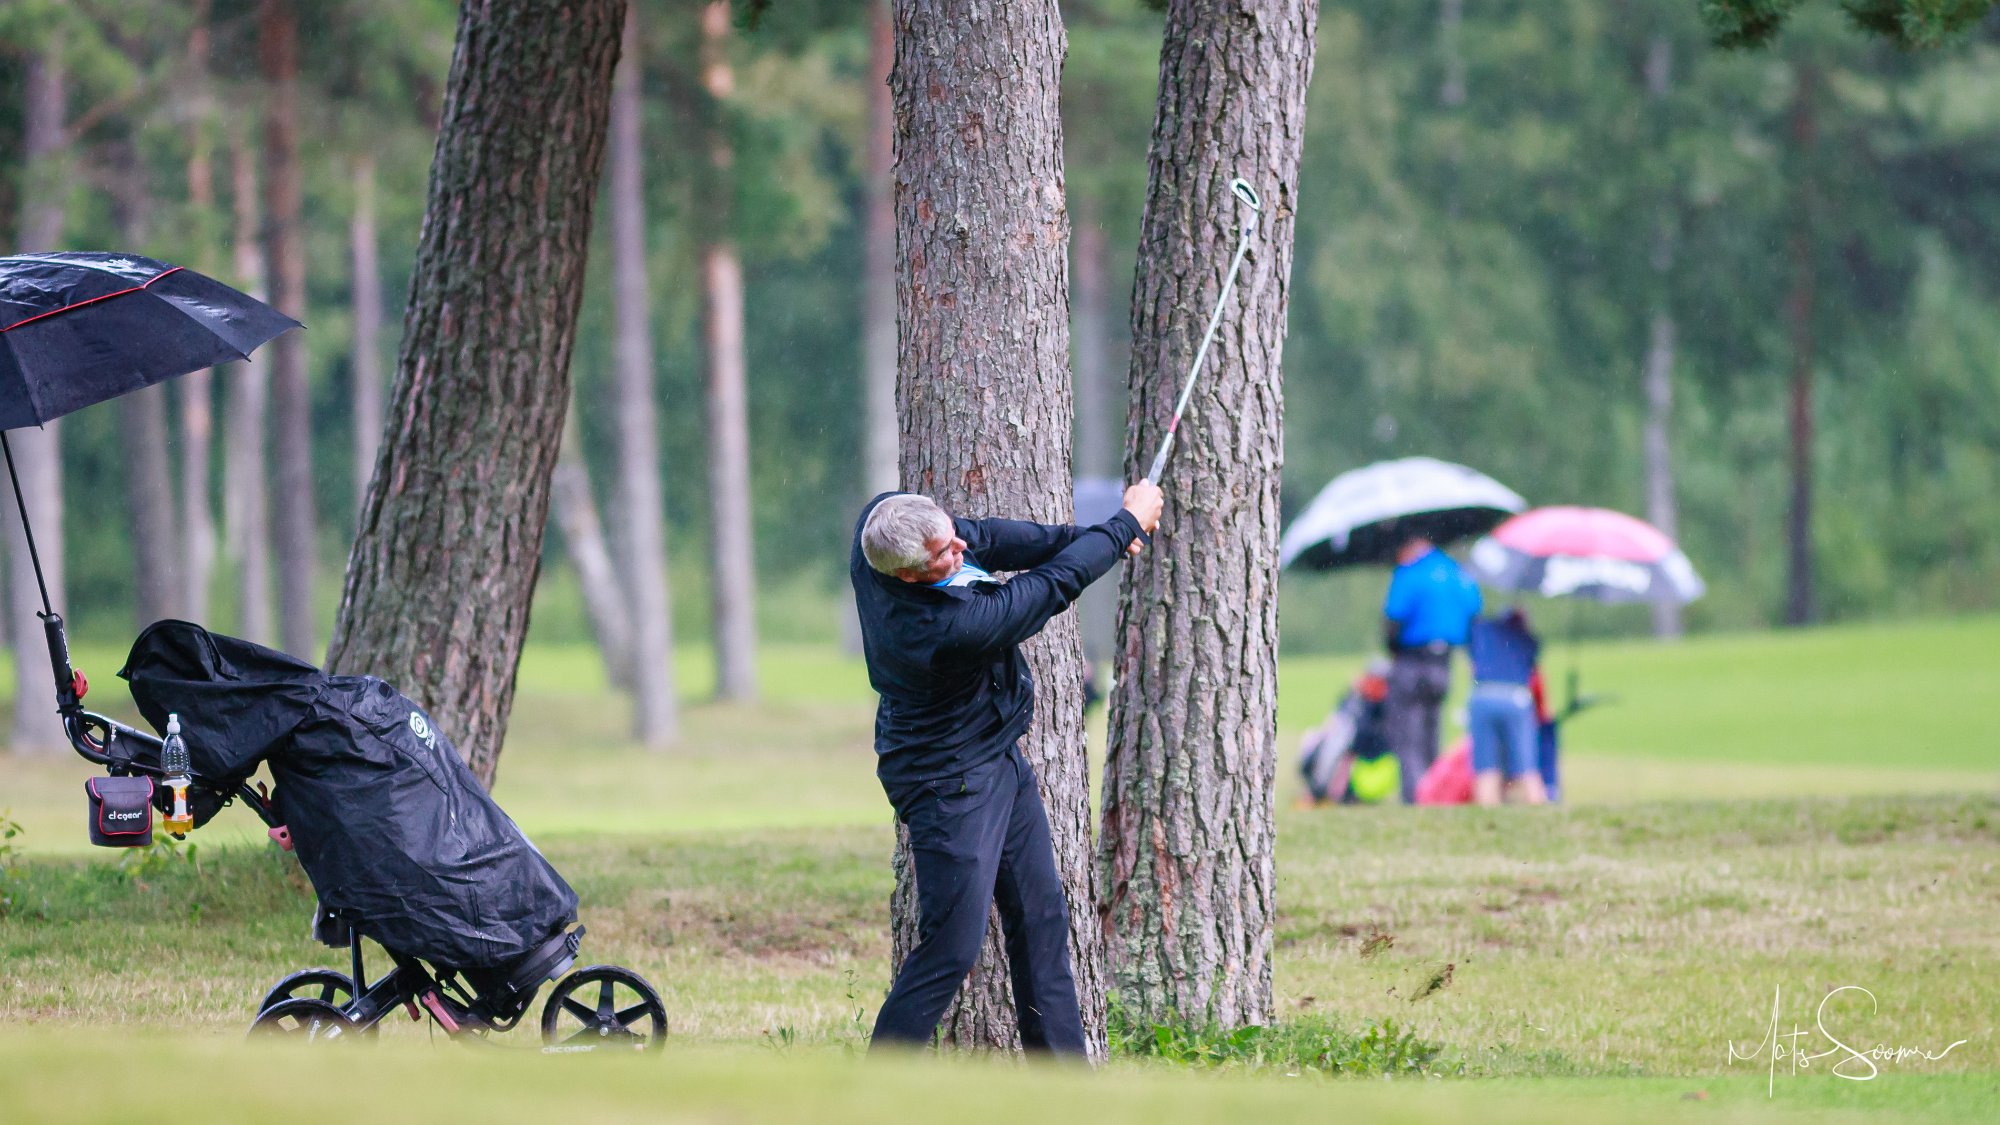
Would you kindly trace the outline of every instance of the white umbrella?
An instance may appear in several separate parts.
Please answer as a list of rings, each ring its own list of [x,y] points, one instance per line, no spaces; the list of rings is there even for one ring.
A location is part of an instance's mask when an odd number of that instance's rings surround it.
[[[1372,464],[1335,477],[1285,531],[1280,544],[1280,567],[1297,563],[1320,569],[1391,562],[1402,542],[1419,535],[1441,545],[1489,531],[1509,515],[1527,507],[1524,498],[1488,476],[1465,466],[1427,457],[1411,457]]]

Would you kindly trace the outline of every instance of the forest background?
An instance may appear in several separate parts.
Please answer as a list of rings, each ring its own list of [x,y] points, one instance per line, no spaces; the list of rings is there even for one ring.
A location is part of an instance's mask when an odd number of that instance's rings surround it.
[[[1656,516],[1663,484],[1683,544],[1711,587],[1685,618],[1690,630],[1965,612],[2000,602],[2000,16],[1941,49],[1910,54],[1846,26],[1831,4],[1803,10],[1776,45],[1755,53],[1714,49],[1693,2],[1440,3],[1325,5],[1307,122],[1286,368],[1285,511],[1296,512],[1334,473],[1381,458],[1425,453],[1475,465],[1539,503],[1590,503]],[[846,543],[870,482],[867,373],[872,31],[881,13],[864,0],[801,0],[739,8],[719,35],[690,0],[641,0],[645,238],[675,636],[699,643],[711,632],[709,451],[702,255],[722,235],[741,258],[758,636],[829,644],[843,633]],[[248,288],[282,269],[269,242],[231,259],[239,170],[270,171],[268,66],[258,36],[270,0],[5,0],[0,3],[0,151],[26,152],[35,61],[59,60],[67,105],[59,150],[0,174],[0,218],[14,231],[30,201],[61,197],[63,247],[126,250],[199,265]],[[305,303],[309,449],[270,441],[266,477],[304,457],[312,472],[318,643],[327,638],[361,489],[355,404],[387,377],[414,251],[456,7],[445,0],[343,0],[298,5],[298,143]],[[1121,456],[1129,294],[1154,103],[1161,17],[1140,0],[1079,0],[1062,6],[1070,43],[1062,89],[1072,243],[1078,475],[1114,475]],[[241,631],[240,526],[230,527],[227,370],[212,391],[212,438],[189,442],[186,399],[171,399],[160,420],[108,407],[63,422],[61,458],[68,617],[83,640],[117,643],[154,614],[140,569],[184,557],[147,518],[173,511],[169,537],[189,534],[188,509],[148,493],[139,452],[157,446],[207,462],[218,549],[205,623]],[[612,511],[622,393],[616,380],[609,210],[601,210],[576,355],[574,443],[601,509]],[[1288,575],[1282,597],[1286,651],[1344,651],[1370,644],[1381,576]],[[531,637],[578,642],[593,636],[569,543],[551,531]],[[1644,611],[1580,614],[1586,631],[1643,631]],[[206,92],[189,95],[189,37],[208,27]],[[215,164],[215,191],[190,191],[189,158],[205,147]],[[383,304],[373,343],[355,329],[369,289]],[[1648,426],[1668,440],[1648,469]],[[710,82],[719,51],[731,81]]]

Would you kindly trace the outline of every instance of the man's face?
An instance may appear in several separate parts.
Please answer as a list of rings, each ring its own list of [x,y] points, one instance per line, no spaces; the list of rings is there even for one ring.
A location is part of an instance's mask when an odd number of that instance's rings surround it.
[[[961,566],[966,543],[953,535],[940,534],[926,541],[925,545],[928,556],[928,563],[922,568],[908,568],[896,573],[905,581],[928,585],[943,581],[957,573]]]

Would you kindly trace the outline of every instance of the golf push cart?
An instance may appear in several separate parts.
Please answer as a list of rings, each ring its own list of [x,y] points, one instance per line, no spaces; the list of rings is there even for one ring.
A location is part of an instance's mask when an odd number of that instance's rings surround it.
[[[584,930],[576,922],[577,896],[490,797],[423,709],[374,676],[334,676],[285,654],[177,621],[159,621],[141,633],[121,674],[156,737],[83,708],[88,683],[71,666],[63,622],[51,603],[7,434],[193,371],[240,359],[299,323],[211,277],[141,256],[90,251],[0,256],[0,444],[37,582],[61,721],[76,752],[108,772],[87,782],[92,842],[116,848],[150,844],[157,808],[165,831],[182,838],[238,798],[257,813],[278,845],[295,852],[319,899],[314,936],[351,954],[351,972],[314,968],[283,979],[264,997],[254,1031],[321,1041],[370,1034],[399,1007],[459,1038],[507,1030],[524,1018],[544,982],[556,981],[539,1016],[546,1049],[655,1048],[668,1027],[660,996],[639,974],[608,964],[572,970]],[[382,945],[395,967],[373,983],[365,976],[362,937]],[[259,767],[270,770],[275,790],[250,785]]]
[[[543,984],[555,980],[538,1017],[545,1051],[658,1048],[669,1029],[662,1000],[643,976],[617,965],[596,965],[572,971],[585,929],[575,921],[576,896],[483,790],[422,711],[374,677],[336,677],[269,649],[173,620],[144,630],[121,673],[150,722],[167,706],[160,738],[83,708],[88,682],[70,665],[63,620],[51,612],[43,621],[63,724],[75,751],[108,772],[87,782],[92,842],[115,848],[152,842],[156,809],[163,830],[181,838],[239,799],[262,819],[275,843],[297,853],[321,898],[312,931],[321,942],[349,950],[350,970],[308,968],[277,981],[260,1002],[251,1034],[325,1041],[372,1034],[397,1010],[431,1021],[455,1038],[510,1031],[527,1014]],[[363,963],[363,935],[382,943],[394,967],[370,981]],[[249,781],[260,762],[279,780],[275,795]],[[383,724],[383,711],[405,713],[403,721]]]

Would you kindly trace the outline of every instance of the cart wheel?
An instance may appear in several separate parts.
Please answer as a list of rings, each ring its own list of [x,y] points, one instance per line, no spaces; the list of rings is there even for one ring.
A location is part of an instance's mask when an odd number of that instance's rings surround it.
[[[359,1039],[360,1031],[357,1022],[343,1010],[327,1002],[312,998],[283,999],[259,1013],[249,1030],[249,1037],[302,1042],[341,1042]]]
[[[668,1034],[668,1020],[659,994],[640,975],[619,966],[599,965],[577,970],[556,985],[543,1006],[541,1021],[545,1052],[569,1052],[608,1049],[649,1050],[661,1048]]]
[[[314,968],[290,974],[273,986],[257,1008],[260,1013],[285,1000],[291,999],[310,998],[343,1008],[352,1002],[355,994],[351,979],[345,974],[328,968]]]

